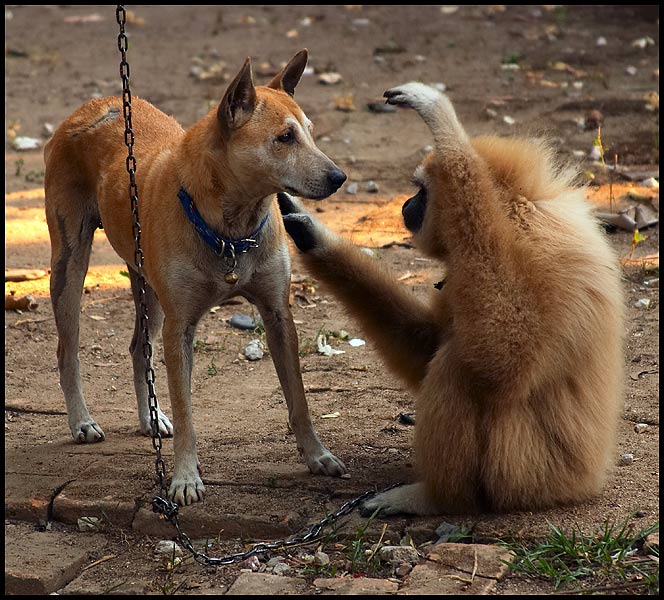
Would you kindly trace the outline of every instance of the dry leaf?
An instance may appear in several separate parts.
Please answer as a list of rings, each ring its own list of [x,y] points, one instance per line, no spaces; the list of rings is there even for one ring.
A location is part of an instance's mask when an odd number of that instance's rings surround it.
[[[337,96],[334,100],[336,109],[342,111],[347,112],[351,112],[356,110],[354,103],[354,98],[352,93],[345,96]]]

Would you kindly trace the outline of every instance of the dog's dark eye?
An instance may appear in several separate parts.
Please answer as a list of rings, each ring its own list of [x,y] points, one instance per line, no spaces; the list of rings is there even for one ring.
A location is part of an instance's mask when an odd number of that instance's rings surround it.
[[[293,132],[290,130],[280,135],[276,138],[278,142],[286,144],[290,144],[294,142],[295,138]]]

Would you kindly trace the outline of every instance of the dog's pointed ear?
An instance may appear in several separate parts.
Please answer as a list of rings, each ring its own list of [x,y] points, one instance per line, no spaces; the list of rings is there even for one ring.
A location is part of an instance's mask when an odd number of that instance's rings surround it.
[[[299,82],[306,67],[308,59],[308,49],[303,49],[296,54],[280,72],[276,74],[272,80],[266,86],[278,90],[283,90],[291,96],[294,95],[295,88]]]
[[[218,108],[217,116],[223,131],[227,133],[242,126],[250,119],[256,105],[257,99],[255,87],[253,81],[250,58],[248,57],[238,74],[229,86]]]

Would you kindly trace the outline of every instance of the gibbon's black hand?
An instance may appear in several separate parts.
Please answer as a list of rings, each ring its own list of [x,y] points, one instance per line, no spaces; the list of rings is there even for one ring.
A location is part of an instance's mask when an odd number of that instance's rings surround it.
[[[315,226],[310,216],[302,212],[302,208],[292,197],[285,193],[279,192],[277,197],[286,230],[293,240],[298,249],[303,252],[307,252],[317,246],[314,232]]]
[[[293,240],[298,249],[303,252],[309,251],[315,248],[317,244],[314,233],[314,225],[312,219],[308,215],[300,213],[283,215],[283,219],[286,230]]]
[[[283,215],[287,215],[295,213],[300,213],[301,210],[296,203],[289,194],[282,192],[277,193],[277,198],[280,210]]]

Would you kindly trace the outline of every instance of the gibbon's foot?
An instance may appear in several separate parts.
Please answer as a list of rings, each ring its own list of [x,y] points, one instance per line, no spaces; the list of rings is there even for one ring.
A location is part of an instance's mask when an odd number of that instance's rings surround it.
[[[360,514],[365,517],[375,514],[380,518],[398,514],[430,515],[438,512],[436,506],[429,498],[423,483],[416,483],[396,487],[381,493],[365,501],[360,508]]]
[[[443,96],[439,91],[434,88],[418,82],[410,82],[390,89],[384,92],[384,96],[388,104],[398,105],[412,108],[421,114],[429,111],[440,101]]]

